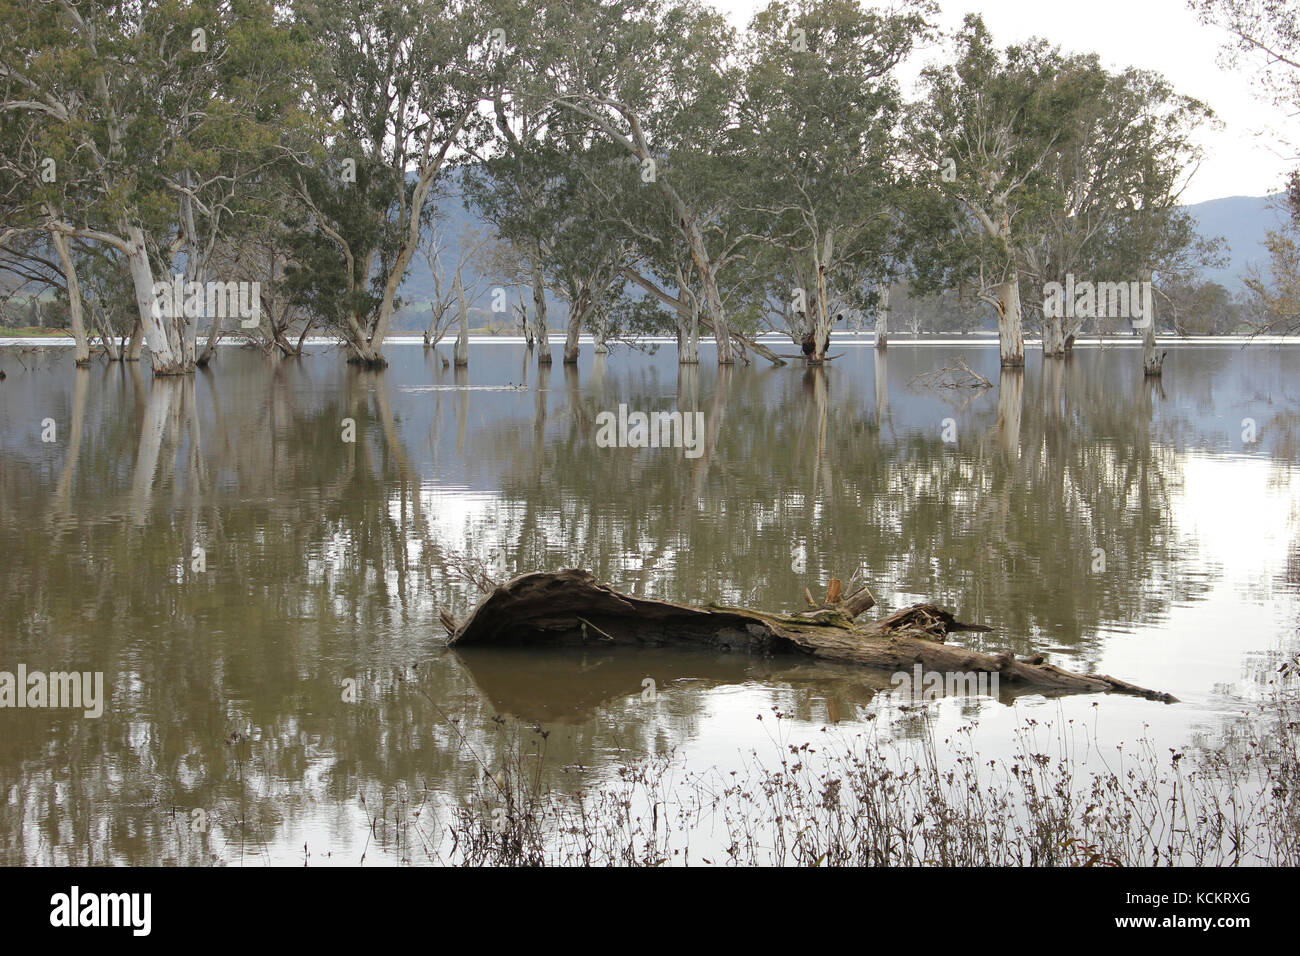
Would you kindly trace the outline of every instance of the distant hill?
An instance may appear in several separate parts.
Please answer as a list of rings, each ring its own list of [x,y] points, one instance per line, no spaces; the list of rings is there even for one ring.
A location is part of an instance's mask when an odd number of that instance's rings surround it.
[[[459,258],[462,239],[474,234],[491,235],[493,229],[483,220],[466,209],[460,190],[460,170],[453,170],[440,184],[440,192],[431,201],[436,203],[438,227],[445,243],[444,266],[448,273],[445,282],[450,283],[455,265]],[[430,320],[430,303],[434,295],[434,281],[426,258],[421,252],[412,261],[398,294],[405,305],[394,316],[394,331],[422,331]],[[471,328],[482,328],[490,324],[514,321],[513,315],[495,315],[491,313],[492,290],[502,279],[498,276],[483,276],[472,261],[462,273],[465,287],[472,288],[482,279],[482,286],[477,297],[471,299],[468,308]],[[567,305],[548,290],[547,298],[550,327],[554,330],[567,314]],[[513,290],[507,293],[508,300],[512,305],[518,302],[518,292]],[[531,313],[531,294],[526,292],[526,296]]]
[[[1206,238],[1223,237],[1228,260],[1224,267],[1206,271],[1206,278],[1221,284],[1234,296],[1244,291],[1244,278],[1250,266],[1264,267],[1267,261],[1267,254],[1263,244],[1266,233],[1282,224],[1285,215],[1271,197],[1236,196],[1206,201],[1187,207],[1198,224],[1200,234]],[[453,172],[436,200],[441,231],[447,244],[446,263],[453,267],[458,255],[461,238],[475,232],[491,233],[486,223],[466,209],[460,195],[458,174]],[[434,282],[427,262],[421,253],[412,261],[399,294],[405,304],[395,317],[394,331],[419,331],[428,324]],[[501,279],[496,276],[485,276],[480,293],[470,304],[470,319],[472,328],[482,328],[495,320],[499,324],[505,317],[490,313],[492,289]],[[567,305],[552,292],[547,292],[552,329],[561,327],[567,312]],[[473,265],[465,269],[466,286],[474,286],[481,276]],[[0,270],[0,286],[13,281],[13,277]]]
[[[1235,295],[1245,290],[1243,280],[1251,264],[1262,269],[1267,265],[1267,252],[1263,244],[1267,232],[1281,226],[1286,215],[1279,209],[1274,207],[1275,200],[1270,197],[1237,196],[1211,200],[1188,206],[1189,211],[1198,223],[1200,233],[1204,238],[1224,237],[1229,262],[1222,269],[1206,270],[1206,278],[1219,283]]]
[[[1222,237],[1227,261],[1223,268],[1205,270],[1205,279],[1221,284],[1234,296],[1245,292],[1244,279],[1250,266],[1266,267],[1267,253],[1263,243],[1267,232],[1280,226],[1286,214],[1274,205],[1273,197],[1236,196],[1206,201],[1186,207],[1198,224],[1200,235],[1207,239]],[[411,303],[403,317],[403,327],[416,328],[420,314],[428,315],[426,304],[432,293],[432,280],[422,260],[417,260],[402,288],[402,297]],[[467,228],[478,230],[487,228],[485,224],[466,210],[458,195],[451,194],[439,199],[439,210],[443,217],[445,233],[452,238]],[[477,328],[487,316],[488,292],[475,305],[471,323]],[[553,326],[568,312],[564,303],[548,295]]]

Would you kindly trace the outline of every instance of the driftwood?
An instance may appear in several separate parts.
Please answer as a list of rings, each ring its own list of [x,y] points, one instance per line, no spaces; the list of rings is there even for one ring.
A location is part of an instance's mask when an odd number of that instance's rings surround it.
[[[925,672],[998,674],[1000,682],[1066,692],[1123,692],[1172,703],[1173,697],[1104,675],[1084,675],[1043,663],[1042,657],[1017,658],[1008,651],[990,655],[945,642],[949,634],[961,631],[989,631],[986,627],[959,622],[948,612],[931,604],[917,604],[866,624],[855,619],[876,604],[865,586],[842,598],[838,581],[833,581],[823,605],[803,613],[779,614],[713,605],[701,607],[635,597],[601,584],[587,571],[571,569],[553,573],[537,573],[520,576],[492,590],[462,623],[443,612],[439,616],[450,635],[449,646],[585,646],[604,647],[680,644],[774,655],[801,655],[824,661],[897,671],[910,670],[919,663]]]
[[[952,359],[953,365],[915,375],[907,384],[927,388],[943,388],[952,389],[961,388],[988,389],[993,387],[993,382],[971,369],[963,357],[958,356]]]

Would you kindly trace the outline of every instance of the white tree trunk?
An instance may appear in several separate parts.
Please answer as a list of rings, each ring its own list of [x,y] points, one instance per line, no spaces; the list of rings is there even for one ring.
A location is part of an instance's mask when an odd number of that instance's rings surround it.
[[[461,276],[458,269],[455,280],[455,293],[459,314],[459,331],[454,353],[454,365],[459,368],[468,366],[469,324],[468,313]]]
[[[538,353],[538,365],[551,364],[552,358],[548,335],[547,320],[547,312],[545,294],[545,281],[539,254],[534,257],[532,266],[533,272],[533,281],[532,285]]]
[[[534,346],[534,337],[533,326],[528,314],[527,306],[521,287],[520,292],[520,298],[519,309],[522,332],[525,342],[526,350],[531,350]]]
[[[678,308],[677,313],[679,364],[698,365],[699,361],[699,328],[698,317],[694,310],[689,308]]]
[[[1144,376],[1154,378],[1162,376],[1165,353],[1156,351],[1158,345],[1154,331],[1155,320],[1153,315],[1150,324],[1143,330],[1143,368]]]
[[[103,310],[93,303],[90,310],[92,328],[97,332],[103,345],[109,361],[121,361],[123,348],[111,329],[111,323],[104,315]]]
[[[712,265],[705,246],[702,234],[695,222],[692,220],[683,224],[694,263],[702,279],[706,308],[714,330],[718,353],[718,365],[732,364],[734,360],[727,320]]]
[[[184,321],[184,316],[167,318],[155,311],[154,280],[142,230],[136,226],[129,226],[126,258],[132,280],[141,327],[151,353],[152,369],[156,375],[181,374],[194,371],[192,361],[187,369],[182,355],[179,329]]]
[[[1162,376],[1164,358],[1166,353],[1162,352],[1157,353],[1157,342],[1155,331],[1157,320],[1157,312],[1154,294],[1152,294],[1150,302],[1150,314],[1142,317],[1147,323],[1143,330],[1143,365],[1144,377],[1151,378],[1157,378]],[[1143,274],[1143,280],[1149,283],[1152,279],[1152,270],[1145,270]]]
[[[90,361],[89,342],[84,319],[83,304],[74,264],[70,254],[67,238],[63,233],[54,230],[52,237],[61,264],[64,271],[69,301],[69,314],[74,340],[75,364],[79,366],[87,365]]]
[[[876,349],[886,349],[888,343],[890,308],[890,287],[887,282],[880,290],[875,319],[875,334],[874,341]]]
[[[132,329],[123,347],[122,356],[123,361],[136,362],[141,360],[144,342],[144,330],[141,317],[137,314],[134,319]]]
[[[823,362],[828,351],[829,340],[834,324],[834,318],[831,314],[827,302],[827,294],[826,272],[830,263],[833,249],[833,231],[828,231],[819,257],[816,244],[814,244],[814,265],[817,284],[814,314],[814,352],[810,359],[818,363]]]
[[[566,338],[562,362],[567,365],[577,364],[580,353],[579,339],[583,322],[589,307],[589,295],[588,290],[583,288],[570,305],[566,334]]]
[[[1066,334],[1063,317],[1044,314],[1042,332],[1042,350],[1045,358],[1063,358],[1066,350],[1065,345]]]
[[[996,291],[999,320],[1000,357],[1001,365],[1005,367],[1023,367],[1025,359],[1022,326],[1022,313],[1017,276],[1011,278],[999,285]]]

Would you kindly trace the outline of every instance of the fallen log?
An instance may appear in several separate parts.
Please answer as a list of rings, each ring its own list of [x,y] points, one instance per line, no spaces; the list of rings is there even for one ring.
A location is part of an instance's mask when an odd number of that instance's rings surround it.
[[[803,613],[782,614],[713,605],[702,607],[634,597],[601,584],[586,570],[569,569],[558,572],[525,574],[493,589],[464,621],[458,623],[443,611],[439,616],[450,635],[449,646],[596,646],[685,644],[774,655],[789,654],[892,671],[911,670],[916,664],[933,673],[996,673],[1000,681],[1058,691],[1119,692],[1171,703],[1176,698],[1104,675],[1079,674],[1043,662],[1041,657],[1017,658],[1008,651],[990,654],[946,643],[949,634],[962,631],[989,631],[987,627],[958,622],[951,613],[931,604],[917,604],[872,622],[858,623],[856,618],[876,603],[865,586],[833,602],[837,589],[833,584],[822,607]]]

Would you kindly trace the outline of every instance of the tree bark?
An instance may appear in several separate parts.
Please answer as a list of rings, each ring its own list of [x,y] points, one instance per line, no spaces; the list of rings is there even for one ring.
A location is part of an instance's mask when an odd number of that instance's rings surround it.
[[[143,324],[138,313],[134,319],[133,325],[123,349],[122,356],[123,361],[136,362],[141,360],[144,341],[144,335]]]
[[[829,339],[835,322],[827,304],[827,289],[826,274],[833,250],[833,231],[827,231],[823,247],[819,252],[814,242],[813,248],[817,287],[815,293],[816,300],[814,314],[814,352],[809,358],[810,363],[819,364],[824,361],[828,351]]]
[[[520,302],[519,306],[523,337],[524,337],[526,350],[531,350],[534,346],[534,333],[533,324],[529,317],[526,304],[523,293],[522,288],[520,290]]]
[[[454,365],[458,368],[468,367],[469,323],[467,305],[465,298],[461,274],[458,269],[455,279],[455,293],[459,314],[459,331],[454,352]]]
[[[215,349],[222,334],[223,317],[218,309],[218,315],[213,315],[205,344],[196,360],[196,365],[200,367],[206,367],[215,353]]]
[[[1019,367],[1025,364],[1024,346],[1022,330],[1022,313],[1018,282],[1018,277],[1014,276],[997,286],[996,293],[997,298],[996,305],[999,317],[1000,360],[1003,367]]]
[[[1044,315],[1043,319],[1042,342],[1042,350],[1045,358],[1063,358],[1066,351],[1066,336],[1063,317],[1059,316]]]
[[[699,325],[698,316],[694,310],[686,306],[680,306],[676,312],[676,320],[679,364],[698,365],[699,361]]]
[[[1144,378],[1158,378],[1162,376],[1163,364],[1166,353],[1156,351],[1158,345],[1155,334],[1156,318],[1156,302],[1153,294],[1151,298],[1150,307],[1151,315],[1142,317],[1147,321],[1143,331],[1143,366]],[[1151,273],[1148,269],[1144,276],[1144,281],[1151,281]]]
[[[734,360],[729,328],[713,268],[698,225],[693,218],[682,220],[682,227],[687,238],[694,264],[701,277],[705,298],[706,307],[717,345],[719,365],[733,364]]]
[[[538,365],[551,364],[553,360],[548,335],[545,290],[545,279],[539,253],[534,256],[532,266],[532,283],[536,334],[538,349]]]
[[[579,339],[583,322],[589,307],[589,292],[588,288],[583,288],[579,292],[570,306],[562,364],[570,365],[578,363],[580,354]]]
[[[74,340],[75,362],[77,366],[89,365],[90,360],[89,342],[84,319],[83,303],[74,264],[69,249],[67,238],[62,232],[54,231],[52,237],[59,259],[64,271],[69,303],[69,316]]]
[[[155,375],[187,374],[194,371],[193,361],[186,363],[183,355],[180,330],[185,316],[165,317],[155,311],[154,279],[142,228],[130,225],[127,230],[126,258],[133,284],[140,321],[151,355],[152,370]]]
[[[92,307],[92,317],[99,334],[109,362],[122,361],[122,347],[110,328],[110,323],[100,319],[101,311]]]
[[[889,284],[885,283],[880,290],[876,313],[874,345],[876,349],[887,349],[889,329],[890,299],[890,289]]]

